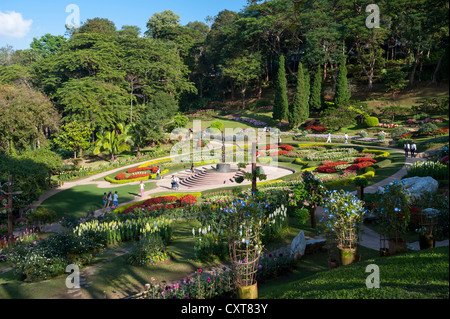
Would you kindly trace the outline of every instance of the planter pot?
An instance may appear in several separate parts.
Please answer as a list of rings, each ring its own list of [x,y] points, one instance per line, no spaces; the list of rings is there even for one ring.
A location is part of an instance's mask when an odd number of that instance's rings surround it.
[[[238,300],[239,299],[258,299],[258,292],[257,283],[256,281],[254,285],[248,286],[237,287]]]
[[[420,235],[419,238],[419,242],[420,250],[435,248],[435,238],[431,235]]]
[[[329,269],[333,269],[338,267],[339,266],[339,262],[335,259],[328,259],[328,263]]]
[[[348,265],[356,261],[356,249],[344,249],[337,247],[339,248],[340,264],[346,266],[344,265]]]
[[[388,242],[389,248],[389,252],[391,256],[404,253],[406,252],[406,241],[400,238],[390,238]]]

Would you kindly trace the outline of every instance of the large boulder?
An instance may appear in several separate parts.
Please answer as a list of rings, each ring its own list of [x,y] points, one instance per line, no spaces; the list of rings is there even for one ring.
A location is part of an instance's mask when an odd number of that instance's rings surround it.
[[[434,178],[427,176],[429,177],[413,177],[404,179],[400,182],[410,191],[412,199],[420,199],[423,194],[427,192],[436,192],[439,187],[439,183]]]
[[[294,238],[291,244],[290,253],[291,256],[297,260],[299,260],[305,253],[306,245],[306,241],[305,236],[303,231],[300,231],[298,235]]]
[[[407,178],[400,181],[404,186],[404,187],[408,189],[411,195],[412,199],[420,199],[423,194],[427,192],[435,192],[438,190],[439,184],[436,180],[431,177],[419,177],[415,177]],[[378,194],[384,194],[385,188],[383,187],[378,187]]]

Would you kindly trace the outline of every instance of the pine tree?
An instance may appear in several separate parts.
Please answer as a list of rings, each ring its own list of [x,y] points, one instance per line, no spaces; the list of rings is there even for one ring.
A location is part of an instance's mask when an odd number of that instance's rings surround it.
[[[302,63],[299,63],[298,72],[297,82],[296,93],[293,103],[289,107],[289,112],[288,116],[289,122],[292,126],[297,126],[301,122],[306,121],[306,111],[305,111],[307,103],[307,99],[305,89],[305,75],[303,70]]]
[[[341,59],[336,83],[336,89],[334,101],[337,107],[344,106],[348,106],[350,102],[350,99],[351,95],[348,89],[347,74],[346,59],[344,55]]]
[[[309,70],[306,66],[303,70],[304,70],[304,77],[305,97],[305,103],[304,112],[305,120],[309,118],[310,114],[310,101],[311,87],[310,82],[311,84],[311,79],[310,77]]]
[[[311,90],[311,92],[310,107],[316,110],[320,110],[322,106],[322,98],[321,94],[322,88],[322,76],[321,69],[320,65],[318,65],[315,73]]]
[[[273,110],[273,119],[276,120],[281,121],[287,117],[288,113],[287,85],[285,69],[285,59],[283,55],[281,55],[279,61],[279,66],[278,70],[276,83],[274,103]]]

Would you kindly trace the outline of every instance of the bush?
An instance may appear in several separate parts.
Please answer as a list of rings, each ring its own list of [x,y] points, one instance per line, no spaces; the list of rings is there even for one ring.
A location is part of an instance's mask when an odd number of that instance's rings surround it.
[[[379,125],[379,119],[375,117],[368,117],[364,120],[364,124],[368,127],[375,127]]]
[[[27,218],[30,223],[35,225],[39,227],[42,232],[45,228],[45,224],[49,224],[57,220],[57,215],[55,211],[51,209],[43,208],[39,208],[27,215]]]
[[[448,179],[449,171],[449,167],[443,164],[438,161],[434,162],[426,161],[428,162],[421,162],[419,161],[407,167],[407,177],[415,177],[413,176],[425,177],[429,176],[437,180],[444,180]]]
[[[167,252],[163,240],[159,235],[155,233],[151,233],[143,237],[139,241],[134,247],[129,258],[127,259],[127,263],[137,266],[143,266],[161,263],[166,261],[170,259],[170,256]]]
[[[296,164],[304,166],[308,165],[308,162],[304,161],[303,162],[300,158],[296,158],[294,162]]]

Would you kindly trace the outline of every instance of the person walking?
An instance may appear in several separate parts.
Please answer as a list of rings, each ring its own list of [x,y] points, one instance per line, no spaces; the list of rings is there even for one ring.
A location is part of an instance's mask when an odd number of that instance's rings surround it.
[[[161,179],[160,178],[161,171],[159,166],[157,166],[157,180]]]
[[[140,189],[141,199],[144,195],[144,188],[145,186],[142,180],[140,183]]]
[[[327,143],[332,143],[331,140],[331,133],[328,133],[328,138],[326,142]]]
[[[174,183],[175,190],[177,190],[178,192],[179,188],[179,179],[176,175],[174,181],[175,185]]]
[[[113,192],[109,191],[107,200],[108,200],[106,209],[107,207],[107,210],[110,206],[113,200],[112,193]]]
[[[345,136],[345,144],[348,144],[348,135],[346,132],[344,138]]]
[[[408,158],[408,153],[410,150],[410,146],[409,142],[405,142],[404,147],[405,153],[405,157]]]
[[[105,192],[103,196],[103,206],[102,210],[105,211],[106,208],[108,203],[108,196],[106,192]]]
[[[172,191],[175,187],[175,177],[176,176],[172,175],[171,180],[171,185]]]
[[[194,163],[192,163],[191,166],[191,173],[194,173]]]
[[[114,209],[119,205],[118,198],[118,192],[116,191],[113,198],[113,204],[112,208]]]
[[[415,154],[417,147],[415,143],[413,141],[410,147],[411,157],[414,158],[415,158],[416,155]]]

